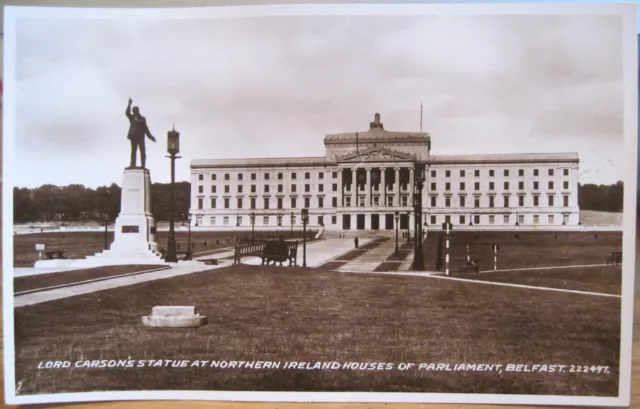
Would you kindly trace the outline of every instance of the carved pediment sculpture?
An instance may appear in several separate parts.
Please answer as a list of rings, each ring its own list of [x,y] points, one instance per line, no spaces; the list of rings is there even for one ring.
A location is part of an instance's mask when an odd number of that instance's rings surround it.
[[[343,155],[338,160],[345,161],[370,161],[393,160],[413,160],[415,159],[414,155],[392,151],[388,149],[378,148],[374,148],[359,153],[353,152]]]

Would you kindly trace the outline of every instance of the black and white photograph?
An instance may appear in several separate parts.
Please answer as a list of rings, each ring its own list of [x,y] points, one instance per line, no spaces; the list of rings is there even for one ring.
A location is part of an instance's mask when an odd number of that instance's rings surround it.
[[[618,406],[629,405],[635,273],[638,130],[638,9],[634,3],[530,4],[292,5],[140,9],[5,7],[4,33],[3,116],[3,313],[5,402],[15,404],[147,399],[297,402],[405,402]]]

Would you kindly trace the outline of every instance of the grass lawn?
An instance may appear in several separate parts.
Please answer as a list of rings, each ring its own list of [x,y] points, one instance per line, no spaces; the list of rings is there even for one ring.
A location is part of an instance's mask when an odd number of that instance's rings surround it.
[[[612,252],[622,251],[622,232],[504,232],[488,231],[484,232],[462,231],[454,231],[451,235],[452,239],[450,251],[451,268],[454,272],[466,262],[466,246],[469,245],[471,258],[479,261],[481,270],[492,269],[494,264],[493,244],[498,244],[500,248],[498,255],[498,269],[524,268],[536,266],[541,267],[565,266],[591,264],[603,264]],[[429,270],[435,268],[438,248],[438,239],[445,236],[441,231],[430,231],[424,245],[425,265]],[[444,258],[444,244],[441,248]]]
[[[498,272],[493,272],[477,274],[472,273],[459,276],[485,281],[492,281],[546,287],[603,293],[621,295],[622,277],[622,270],[621,266],[604,266],[600,267],[583,267],[554,269]]]
[[[103,278],[136,272],[160,268],[164,266],[158,265],[119,265],[117,266],[109,266],[68,271],[57,273],[44,274],[14,278],[14,292],[19,292],[73,283],[88,280]]]
[[[330,261],[320,266],[320,268],[328,270],[334,270],[339,268],[343,266],[348,263],[345,261]]]
[[[35,244],[45,244],[47,251],[65,251],[65,256],[69,258],[82,258],[103,251],[105,247],[105,237],[104,232],[97,231],[91,232],[78,232],[71,231],[67,232],[29,234],[14,235],[14,267],[32,267],[37,258],[37,254],[35,250]],[[231,232],[213,231],[191,231],[191,250],[197,254],[201,253],[208,254],[213,250],[217,250],[234,246],[237,238],[248,238],[252,237],[251,231],[235,231]],[[255,239],[265,239],[270,235],[280,236],[284,235],[286,239],[292,238],[302,240],[303,232],[294,231],[292,237],[289,232],[277,231],[260,231],[255,233]],[[188,231],[179,230],[175,232],[176,236],[177,250],[186,251],[189,245]],[[167,243],[167,231],[159,231],[156,236],[156,241],[160,248],[165,248]],[[113,241],[113,232],[108,232],[106,241],[110,245]],[[316,231],[307,231],[307,237],[312,238],[316,235]]]
[[[503,287],[420,277],[343,274],[316,269],[234,266],[217,270],[139,284],[15,309],[16,381],[22,383],[20,394],[65,392],[163,389],[178,390],[340,391],[441,392],[617,396],[620,334],[620,299]],[[40,361],[43,360],[151,359],[376,362],[452,363],[610,365],[611,374],[401,371],[312,370],[180,368],[36,369]],[[141,316],[149,313],[154,305],[195,305],[199,312],[208,316],[209,324],[198,329],[148,330],[141,325]]]
[[[410,250],[402,250],[398,249],[398,255],[396,256],[395,252],[390,255],[385,261],[403,261],[408,257],[411,252]]]
[[[399,261],[387,261],[383,262],[374,269],[375,272],[383,272],[398,271],[402,263]]]

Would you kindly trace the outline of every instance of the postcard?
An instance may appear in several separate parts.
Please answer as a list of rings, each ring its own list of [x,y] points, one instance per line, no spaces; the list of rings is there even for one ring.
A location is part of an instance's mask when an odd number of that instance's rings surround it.
[[[638,128],[638,32],[636,4],[533,4],[303,5],[136,9],[6,7],[5,12],[3,131],[3,269],[5,401],[10,404],[149,399],[302,402],[408,402],[620,406],[629,404],[635,267]]]

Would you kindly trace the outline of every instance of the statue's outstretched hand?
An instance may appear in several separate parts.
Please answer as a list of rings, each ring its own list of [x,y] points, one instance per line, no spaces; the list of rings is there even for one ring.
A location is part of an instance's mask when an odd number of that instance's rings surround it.
[[[128,103],[130,106],[132,104],[132,100],[133,99],[129,98]]]
[[[152,136],[150,136],[150,139],[154,142],[156,142],[156,138]]]

